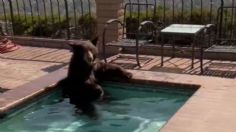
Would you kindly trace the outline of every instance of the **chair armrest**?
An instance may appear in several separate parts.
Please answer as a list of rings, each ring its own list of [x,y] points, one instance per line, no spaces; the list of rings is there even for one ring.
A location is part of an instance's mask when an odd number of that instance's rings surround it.
[[[151,25],[155,26],[153,21],[144,21],[139,24],[142,26],[143,26],[147,24],[151,24]]]
[[[154,22],[150,21],[143,21],[142,23],[141,21],[139,28],[138,27],[139,33],[145,25],[152,25],[153,31],[157,30],[156,29],[156,24],[155,26]]]
[[[111,19],[107,21],[106,22],[106,26],[107,26],[112,23],[118,23],[122,25],[123,27],[123,23],[118,19]]]
[[[205,46],[205,47],[209,47],[213,45],[215,43],[216,35],[216,25],[214,24],[206,24],[205,27],[205,31],[204,29],[205,38],[207,39],[205,39],[207,42]]]
[[[108,26],[112,23],[118,23],[122,26],[124,26],[124,24],[118,19],[108,19],[110,20],[106,21],[103,31],[103,43],[105,43],[106,29],[107,31]]]
[[[105,57],[105,50],[106,36],[106,32],[109,25],[113,23],[119,23],[123,28],[124,24],[122,23],[123,22],[118,19],[108,19],[110,20],[106,21],[103,31],[102,36],[102,44],[104,55],[104,59]],[[105,61],[106,63],[106,60]]]
[[[150,31],[152,32],[152,36],[150,33],[151,37],[150,40],[148,40],[150,43],[155,42],[158,34],[160,30],[160,23],[156,23],[152,21],[145,21],[141,22],[139,27],[137,36],[137,40],[141,38],[139,36],[142,31],[142,30],[145,26],[146,25],[150,25]]]
[[[206,24],[206,28],[210,28],[215,27],[215,24]]]
[[[118,23],[122,26],[124,26],[124,24],[118,19],[108,19],[110,20],[106,21],[103,31],[103,35],[102,36],[103,40],[103,44],[105,44],[105,41],[106,31],[108,27],[111,23]]]
[[[162,27],[163,23],[160,21],[156,22],[150,21],[144,21],[140,23],[140,25],[139,29],[148,24],[152,25],[153,29],[158,30],[160,30]]]
[[[205,27],[205,33],[208,34],[212,33],[213,30],[214,32],[216,27],[215,24],[206,24]]]

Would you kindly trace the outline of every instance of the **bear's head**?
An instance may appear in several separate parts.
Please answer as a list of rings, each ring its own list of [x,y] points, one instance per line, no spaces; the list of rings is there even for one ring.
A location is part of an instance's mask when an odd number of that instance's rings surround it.
[[[95,39],[91,41],[87,40],[86,41],[82,40],[73,40],[67,41],[70,43],[68,43],[71,47],[72,48],[73,56],[77,58],[76,59],[92,65],[94,62],[96,58],[98,53],[98,49],[97,49],[96,45],[98,38],[95,38]]]

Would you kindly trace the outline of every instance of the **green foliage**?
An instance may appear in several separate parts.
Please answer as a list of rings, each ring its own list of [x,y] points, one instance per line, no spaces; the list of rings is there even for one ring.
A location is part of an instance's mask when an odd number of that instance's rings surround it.
[[[135,38],[135,34],[133,33],[137,32],[137,30],[139,26],[139,22],[138,18],[131,17],[127,17],[129,18],[126,18],[126,28],[127,38],[130,38],[134,39]]]
[[[173,12],[173,10],[169,8],[165,8],[165,10],[162,6],[158,6],[156,9],[155,17],[153,14],[153,10],[149,10],[148,13],[144,12],[141,12],[139,16],[139,20],[141,21],[145,20],[160,21],[165,21],[166,26],[167,25],[171,23],[187,23],[202,24],[211,23],[209,22],[210,18],[210,15],[212,15],[212,19],[216,17],[216,12],[212,13],[214,14],[210,14],[210,11],[205,9],[202,10],[202,13],[200,9],[193,9],[192,12],[192,14],[190,10],[182,12],[181,10],[177,10]],[[138,19],[138,13],[134,12],[130,13],[127,13],[125,17],[127,19],[128,19],[132,18],[132,22],[134,19]],[[164,15],[165,12],[165,16]],[[165,17],[165,19],[163,18]],[[149,15],[146,15],[147,14]],[[147,16],[149,17],[146,17]]]
[[[81,16],[78,21],[78,24],[80,28],[83,40],[84,39],[92,39],[96,37],[97,35],[97,22],[96,18],[89,14],[84,14],[86,15]]]
[[[44,17],[33,16],[33,20],[30,15],[26,16],[20,15],[14,15],[14,22],[13,20],[12,24],[14,27],[14,34],[17,35],[25,35],[43,37],[54,37],[58,38],[61,37],[65,37],[66,33],[67,25],[67,21],[65,17],[61,17],[61,19],[59,22],[59,16],[54,16],[54,20],[52,20],[50,16]],[[78,35],[85,39],[89,39],[94,38],[97,34],[97,23],[96,18],[88,14],[79,17],[78,21],[79,33],[81,33]],[[9,14],[6,15],[6,20],[12,22],[11,18]],[[5,17],[4,16],[0,16],[0,20],[5,21]],[[72,18],[69,18],[69,23],[71,19]]]
[[[213,14],[210,14],[210,11],[208,10],[203,9],[202,12],[200,9],[196,9],[192,10],[192,14],[190,10],[182,12],[181,10],[177,10],[173,12],[173,10],[169,8],[166,7],[165,10],[163,6],[158,6],[156,9],[156,11],[155,16],[153,9],[150,10],[146,13],[145,11],[140,13],[139,16],[137,12],[130,12],[126,13],[125,20],[127,37],[129,38],[133,38],[135,37],[134,34],[136,33],[139,26],[139,23],[145,20],[151,20],[155,23],[161,22],[165,25],[168,25],[174,23],[179,23],[198,24],[206,24],[214,22],[214,21],[216,17],[216,12],[215,10]],[[212,18],[212,22],[210,22],[210,17]]]
[[[189,14],[189,15],[191,19],[190,20],[192,23],[197,24],[204,24],[211,23],[210,20],[211,15],[209,11],[208,10],[204,10],[204,8],[201,13],[201,10],[198,10],[196,9],[192,11],[192,18],[191,18],[191,14]],[[212,13],[212,18],[215,18],[216,16],[215,12],[213,15]]]
[[[12,23],[13,26],[14,24],[14,31],[15,35],[21,35],[25,34],[25,32],[32,24],[31,20],[28,19],[31,19],[30,16],[16,15],[13,16],[14,20]],[[12,21],[10,14],[8,14],[7,13],[6,18],[4,16],[0,16],[0,20],[3,20],[4,22],[5,19],[10,22]]]
[[[21,35],[26,34],[27,29],[31,27],[30,26],[33,24],[31,22],[29,23],[26,21],[21,17],[15,17],[15,18],[12,24],[14,27],[14,34],[17,35]]]
[[[144,13],[142,11],[140,14],[136,13],[127,13],[127,15],[125,17],[126,33],[127,38],[135,39],[133,38],[135,38],[135,34],[137,31],[139,27],[139,23],[146,20],[153,20],[154,16],[153,18],[154,15],[151,12],[151,11],[147,12]]]
[[[29,29],[28,27],[27,34],[34,36],[51,37],[59,30],[65,29],[66,27],[66,20],[64,19],[60,21],[57,19],[56,18],[53,22],[51,19],[41,19],[35,22],[34,23]]]

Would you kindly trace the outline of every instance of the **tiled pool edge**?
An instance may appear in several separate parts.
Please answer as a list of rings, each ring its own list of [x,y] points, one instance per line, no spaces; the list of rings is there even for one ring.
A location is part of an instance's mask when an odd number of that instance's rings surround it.
[[[67,70],[63,68],[56,71],[39,78],[35,80],[20,86],[14,89],[8,91],[0,95],[0,118],[3,117],[13,109],[25,104],[46,93],[56,88],[53,86],[60,80],[64,78],[66,76]],[[182,83],[174,83],[161,81],[155,80],[147,80],[144,78],[134,78],[127,83],[149,84],[164,86],[190,88],[196,90],[199,86],[193,84],[193,85],[186,84]]]
[[[186,75],[175,74],[156,72],[146,71],[142,71],[130,70],[134,75],[134,79],[130,82],[138,82],[143,81],[144,85],[146,82],[147,84],[151,83],[164,85],[165,84],[169,86],[181,85],[187,88],[195,88],[201,86],[198,90],[187,102],[168,122],[160,131],[163,132],[200,132],[221,131],[225,129],[213,129],[217,126],[206,125],[206,121],[202,121],[202,119],[210,119],[213,117],[209,117],[209,112],[212,112],[211,105],[206,104],[210,101],[209,100],[216,104],[219,104],[218,99],[223,100],[223,94],[227,92],[224,91],[236,86],[235,80],[231,79],[227,79],[219,78],[198,76]],[[4,115],[8,111],[12,109],[13,107],[21,104],[27,100],[53,89],[55,87],[50,87],[58,81],[66,76],[66,69],[61,69],[59,70],[21,86],[20,87],[0,95],[0,115]],[[233,114],[230,124],[227,129],[235,128],[234,122],[236,118],[236,112],[230,113]],[[236,89],[231,96],[235,94],[236,98]],[[217,105],[216,108],[219,108],[220,105]],[[194,105],[198,106],[198,110]],[[211,92],[215,90],[217,92]],[[217,116],[216,112],[214,116]],[[217,119],[216,122],[220,122]],[[225,110],[221,108],[220,110]],[[217,125],[222,127],[222,125]]]
[[[35,80],[20,86],[14,89],[8,91],[0,95],[0,117],[4,117],[7,113],[13,109],[25,104],[26,103],[31,101],[35,98],[40,96],[56,88],[53,86],[60,80],[64,78],[66,74],[66,70],[62,68],[56,71],[39,78]]]

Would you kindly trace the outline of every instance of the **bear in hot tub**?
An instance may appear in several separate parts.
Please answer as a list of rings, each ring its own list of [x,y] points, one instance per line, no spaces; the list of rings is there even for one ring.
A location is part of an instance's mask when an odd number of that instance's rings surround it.
[[[105,63],[100,61],[97,61],[96,58],[98,54],[98,49],[96,48],[97,38],[91,41],[68,41],[68,43],[71,47],[73,53],[69,65],[67,77],[59,82],[58,85],[62,87],[63,91],[63,96],[69,98],[71,104],[74,104],[79,112],[81,112],[90,116],[94,116],[95,108],[93,102],[97,100],[102,99],[104,95],[104,92],[102,88],[99,84],[106,80],[126,80],[131,78],[132,74],[121,67],[117,65]]]

